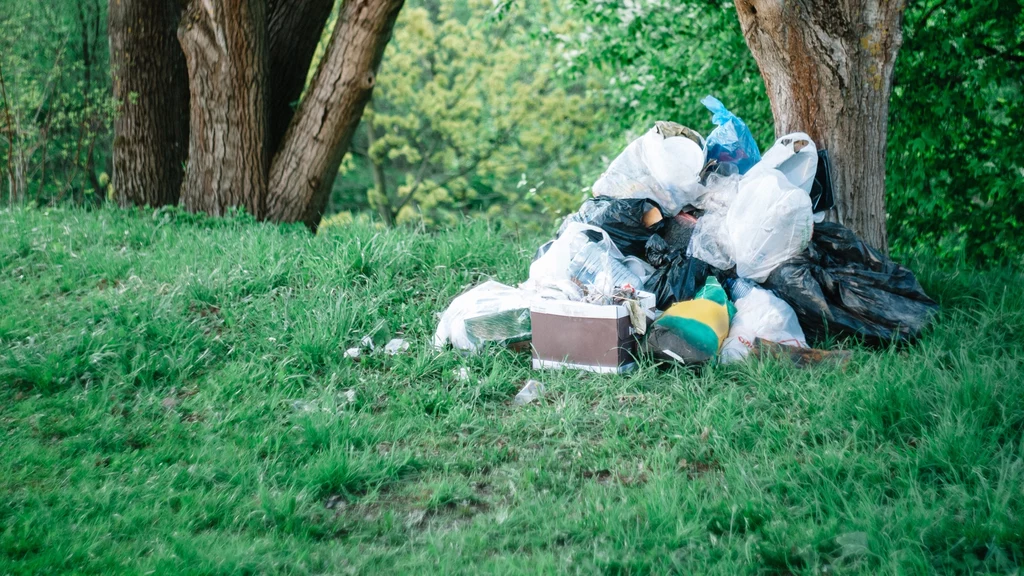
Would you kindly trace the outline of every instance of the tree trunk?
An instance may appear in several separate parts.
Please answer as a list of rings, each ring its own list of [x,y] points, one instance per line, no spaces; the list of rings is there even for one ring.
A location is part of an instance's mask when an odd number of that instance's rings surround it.
[[[268,18],[269,62],[269,117],[270,121],[268,147],[272,156],[278,149],[294,114],[293,105],[299,100],[307,78],[310,64],[334,4],[334,0],[270,0]]]
[[[885,167],[888,109],[893,67],[902,39],[901,27],[905,0],[852,0],[838,3],[825,0],[734,0],[745,39],[757,62],[765,82],[775,121],[777,136],[799,131],[808,133],[819,147],[828,150],[832,161],[838,220],[852,229],[877,248],[887,252],[885,197]]]
[[[366,156],[367,160],[370,164],[374,179],[375,194],[377,198],[375,203],[378,211],[384,222],[387,227],[394,227],[397,214],[393,210],[392,204],[388,195],[387,187],[386,176],[383,164],[383,160],[379,161],[372,155],[373,147],[376,140],[371,118],[366,118],[364,124],[366,128],[368,143],[368,152]]]
[[[270,176],[267,218],[277,221],[301,221],[314,231],[318,225],[342,160],[373,90],[376,72],[392,32],[395,20],[403,4],[403,0],[345,0],[326,52],[273,161]]]
[[[188,119],[188,95],[185,59],[176,37],[181,11],[178,0],[112,0],[109,4],[108,21],[110,54],[114,96],[120,103],[114,126],[112,182],[118,202],[123,206],[128,204],[158,206],[178,203],[183,176],[183,165],[187,157]]]
[[[241,206],[257,218],[264,218],[269,158],[267,147],[268,120],[267,97],[267,0],[190,0],[178,32],[188,67],[188,83],[191,95],[190,117],[189,160],[181,200],[187,210],[222,215],[231,207]]]

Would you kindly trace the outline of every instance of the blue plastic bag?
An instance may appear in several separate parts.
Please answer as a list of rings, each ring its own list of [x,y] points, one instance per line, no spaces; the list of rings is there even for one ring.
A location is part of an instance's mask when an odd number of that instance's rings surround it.
[[[744,122],[728,110],[721,101],[714,97],[709,95],[702,100],[702,104],[712,112],[713,116],[712,120],[717,126],[707,138],[707,158],[715,160],[720,164],[731,164],[737,167],[739,174],[744,174],[761,159],[760,152],[751,132]]]

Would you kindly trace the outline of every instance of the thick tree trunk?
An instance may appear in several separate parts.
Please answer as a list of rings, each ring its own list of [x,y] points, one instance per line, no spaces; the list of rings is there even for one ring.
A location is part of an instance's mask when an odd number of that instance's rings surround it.
[[[276,221],[302,221],[314,231],[322,215],[341,162],[372,92],[377,69],[392,32],[395,20],[403,4],[403,0],[345,0],[326,52],[273,161],[270,176],[267,217]]]
[[[178,32],[188,67],[188,83],[191,95],[190,118],[189,161],[180,199],[187,210],[222,215],[231,207],[241,206],[257,218],[264,218],[269,156],[267,145],[268,122],[267,95],[268,60],[267,41],[267,0],[190,0]]]
[[[310,64],[334,4],[333,0],[270,0],[268,18],[269,62],[269,117],[270,121],[268,147],[272,156],[278,149],[294,114],[294,104],[299,100],[307,78]]]
[[[179,0],[113,0],[109,4],[108,21],[110,54],[114,96],[120,103],[114,126],[112,183],[119,204],[159,206],[178,203],[187,151],[189,95],[185,59],[176,37],[181,11]]]
[[[885,197],[885,165],[888,110],[893,67],[902,39],[901,27],[905,0],[851,0],[845,3],[822,0],[734,0],[746,41],[758,64],[766,85],[776,125],[776,136],[798,131],[809,133],[819,148],[827,149],[832,161],[838,220],[858,233],[870,244],[887,252]]]

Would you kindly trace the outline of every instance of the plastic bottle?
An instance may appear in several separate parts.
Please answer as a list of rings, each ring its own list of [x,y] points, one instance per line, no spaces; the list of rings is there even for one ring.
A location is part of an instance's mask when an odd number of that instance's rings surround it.
[[[609,295],[617,288],[628,284],[638,290],[643,289],[643,280],[622,263],[607,252],[602,245],[595,243],[589,243],[580,250],[572,260],[568,269],[570,276],[599,293]]]

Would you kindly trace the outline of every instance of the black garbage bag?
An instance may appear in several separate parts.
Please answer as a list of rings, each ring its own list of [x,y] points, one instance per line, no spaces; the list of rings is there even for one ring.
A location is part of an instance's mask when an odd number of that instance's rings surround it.
[[[657,221],[648,227],[644,225],[644,215],[653,210],[662,211],[658,204],[648,199],[618,199],[600,196],[588,199],[583,203],[577,213],[567,216],[562,225],[560,232],[571,222],[579,222],[599,227],[606,231],[613,242],[625,256],[633,256],[644,258],[648,239],[662,231],[666,223],[664,216],[657,217]]]
[[[811,245],[805,253],[778,266],[763,284],[792,306],[808,339],[813,342],[821,342],[828,334],[860,336],[867,344],[880,345],[893,341],[908,342],[915,340],[928,325],[938,310],[938,304],[927,296],[910,270],[888,259],[842,225],[827,222],[815,225]]]
[[[665,310],[672,304],[693,299],[697,292],[704,286],[709,275],[718,276],[724,274],[700,259],[686,257],[684,249],[672,249],[662,237],[655,235],[650,238],[647,244],[646,260],[656,269],[654,273],[645,283],[645,291],[655,294],[657,310]]]
[[[670,249],[686,251],[690,243],[692,236],[697,224],[697,219],[685,213],[672,218],[666,218],[664,227],[659,234],[665,241]]]

